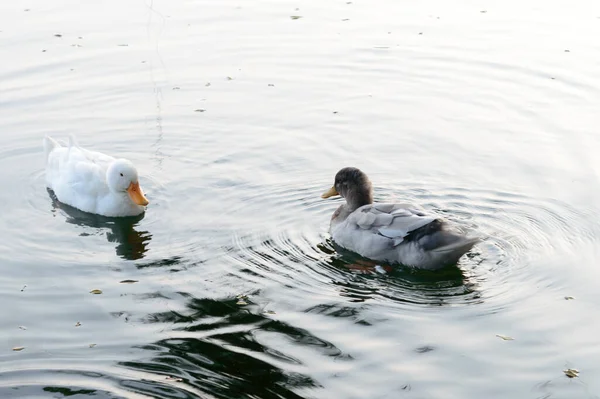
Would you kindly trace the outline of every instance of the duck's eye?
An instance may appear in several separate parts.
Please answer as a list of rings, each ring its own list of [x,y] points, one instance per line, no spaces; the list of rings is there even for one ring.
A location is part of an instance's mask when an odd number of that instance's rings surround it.
[[[123,173],[120,173],[120,176],[123,177]]]

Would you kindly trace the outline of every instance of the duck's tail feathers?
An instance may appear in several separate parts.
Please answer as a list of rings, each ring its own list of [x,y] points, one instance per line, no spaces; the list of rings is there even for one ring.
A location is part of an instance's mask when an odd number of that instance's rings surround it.
[[[77,142],[76,137],[72,134],[70,135],[69,136],[69,142],[68,146],[69,148],[74,147],[79,147],[79,146]]]
[[[450,263],[455,263],[476,244],[482,240],[478,237],[464,237],[460,239],[447,245],[441,246],[431,250],[435,254],[446,259]]]
[[[60,147],[61,147],[60,143],[55,140],[49,136],[47,134],[44,138],[43,143],[45,154],[46,162],[48,159],[49,155],[55,148]]]

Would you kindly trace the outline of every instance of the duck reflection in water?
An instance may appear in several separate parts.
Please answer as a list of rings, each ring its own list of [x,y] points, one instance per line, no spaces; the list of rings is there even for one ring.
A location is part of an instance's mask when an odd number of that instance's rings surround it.
[[[117,244],[115,248],[117,255],[124,259],[131,260],[142,259],[149,248],[147,248],[152,236],[148,231],[138,231],[134,228],[144,217],[144,213],[136,216],[113,218],[84,212],[60,202],[57,198],[52,190],[47,189],[49,195],[52,201],[53,212],[60,210],[66,214],[66,222],[71,224],[99,229],[107,229],[106,237],[109,242]]]
[[[365,259],[354,253],[336,245],[330,238],[316,245],[328,257],[324,260],[328,266],[335,270],[344,270],[351,273],[344,279],[335,279],[334,284],[341,286],[340,295],[348,298],[353,302],[369,300],[378,295],[383,295],[387,298],[392,300],[430,306],[440,306],[473,303],[481,303],[483,299],[477,276],[470,271],[466,271],[456,265],[451,265],[435,271],[419,269],[398,265],[392,265]],[[382,286],[381,281],[386,281]]]

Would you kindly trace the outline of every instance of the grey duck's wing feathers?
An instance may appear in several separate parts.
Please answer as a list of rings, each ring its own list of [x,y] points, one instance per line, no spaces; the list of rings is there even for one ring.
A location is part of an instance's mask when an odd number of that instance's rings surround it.
[[[393,204],[383,203],[381,204],[366,205],[353,212],[348,218],[348,222],[363,230],[369,230],[373,233],[387,238],[391,240],[394,247],[407,240],[421,240],[425,235],[434,233],[442,228],[443,221],[433,216],[428,215],[412,206],[404,204]]]

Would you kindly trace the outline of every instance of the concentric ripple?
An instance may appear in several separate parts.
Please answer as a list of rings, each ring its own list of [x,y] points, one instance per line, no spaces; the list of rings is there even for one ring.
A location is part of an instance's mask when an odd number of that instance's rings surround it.
[[[592,241],[598,227],[591,223],[593,212],[574,208],[558,201],[527,197],[516,193],[447,187],[432,187],[407,183],[397,183],[402,191],[383,188],[376,191],[376,201],[386,202],[393,201],[418,203],[426,209],[482,236],[484,240],[463,257],[457,266],[434,272],[398,267],[389,268],[383,275],[354,255],[335,246],[327,234],[329,216],[340,203],[320,200],[319,195],[326,183],[318,187],[314,185],[298,190],[295,185],[257,188],[259,193],[243,202],[249,205],[243,210],[249,214],[262,211],[251,204],[260,203],[269,213],[264,213],[263,224],[250,230],[236,230],[231,247],[226,248],[229,261],[236,266],[231,270],[240,277],[266,287],[274,285],[285,287],[299,303],[306,302],[307,298],[327,296],[327,301],[338,301],[339,296],[350,302],[381,301],[406,307],[436,306],[486,303],[490,306],[507,306],[526,294],[514,288],[523,280],[548,288],[555,283],[537,262],[549,259],[554,254],[568,253],[585,241]]]

